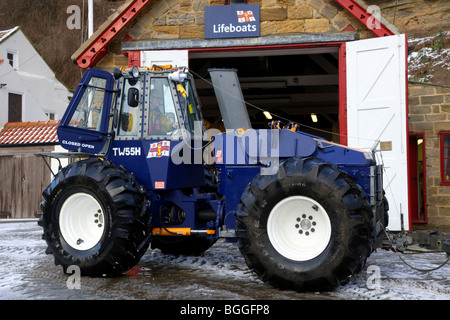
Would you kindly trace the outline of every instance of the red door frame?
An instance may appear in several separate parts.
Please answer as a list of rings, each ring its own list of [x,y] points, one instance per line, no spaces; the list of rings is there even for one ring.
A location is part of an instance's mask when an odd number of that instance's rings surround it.
[[[426,181],[426,173],[425,140],[425,133],[409,133],[408,146],[409,146],[408,161],[408,182],[409,190],[408,190],[410,202],[409,206],[411,207],[409,208],[411,223],[427,223],[427,204]],[[417,137],[419,136],[423,139],[422,146],[423,172],[423,198],[424,214],[423,219],[418,219],[418,214],[419,210],[416,199],[419,195],[417,191],[418,181],[417,173],[416,172],[418,160],[418,156],[417,139],[410,139],[413,137]],[[417,183],[412,183],[414,179],[416,179]]]

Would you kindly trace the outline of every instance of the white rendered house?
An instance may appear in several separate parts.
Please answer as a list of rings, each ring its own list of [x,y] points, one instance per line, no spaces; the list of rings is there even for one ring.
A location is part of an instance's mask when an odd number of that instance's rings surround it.
[[[54,73],[19,27],[8,30],[0,31],[0,129],[8,122],[21,122],[55,120],[61,119],[72,95],[69,89],[57,79]]]

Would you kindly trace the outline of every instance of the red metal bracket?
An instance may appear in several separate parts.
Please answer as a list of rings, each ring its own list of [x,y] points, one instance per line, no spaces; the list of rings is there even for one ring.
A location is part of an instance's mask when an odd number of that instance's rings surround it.
[[[125,2],[117,11],[117,13],[111,16],[97,31],[92,37],[92,39],[87,40],[72,57],[72,59],[79,67],[84,69],[92,67],[104,57],[108,52],[108,46],[115,36],[121,32],[132,19],[136,17],[151,0],[134,0]]]
[[[375,36],[379,37],[390,36],[395,34],[395,33],[369,13],[363,7],[353,0],[334,0],[345,9],[368,28]],[[376,19],[369,22],[369,18]],[[370,25],[368,24],[373,23]]]
[[[132,67],[134,66],[139,67],[141,66],[140,51],[124,51],[124,52],[128,57],[128,67]]]

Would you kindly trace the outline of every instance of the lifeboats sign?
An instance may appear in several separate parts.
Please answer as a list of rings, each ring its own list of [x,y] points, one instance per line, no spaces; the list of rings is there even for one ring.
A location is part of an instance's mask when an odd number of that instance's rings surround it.
[[[260,37],[260,8],[259,4],[240,4],[238,5],[208,6],[205,7],[205,39],[225,38]]]

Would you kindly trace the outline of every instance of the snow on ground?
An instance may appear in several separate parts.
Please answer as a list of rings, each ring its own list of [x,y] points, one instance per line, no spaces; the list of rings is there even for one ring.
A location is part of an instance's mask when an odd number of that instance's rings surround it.
[[[243,258],[235,244],[220,240],[209,250],[201,256],[195,257],[164,255],[158,250],[148,250],[138,265],[121,277],[113,278],[96,278],[82,277],[80,290],[70,290],[67,286],[68,275],[64,275],[60,266],[54,266],[53,257],[45,255],[46,243],[41,239],[42,229],[34,222],[0,223],[0,263],[2,270],[0,274],[0,299],[6,300],[29,299],[69,300],[73,299],[90,300],[129,300],[133,299],[160,300],[325,300],[450,300],[450,263],[432,272],[419,272],[405,265],[398,254],[391,251],[379,250],[371,255],[361,273],[350,279],[348,283],[331,292],[298,293],[291,291],[280,291],[260,281],[256,275],[248,269]],[[431,269],[441,264],[447,259],[445,253],[427,253],[401,256],[408,264],[421,269]]]

